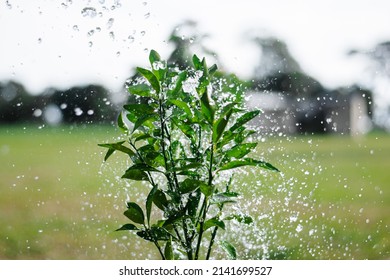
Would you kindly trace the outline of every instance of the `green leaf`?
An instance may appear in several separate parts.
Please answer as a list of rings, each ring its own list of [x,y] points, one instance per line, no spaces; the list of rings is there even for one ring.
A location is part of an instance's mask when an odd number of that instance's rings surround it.
[[[238,193],[232,192],[225,192],[223,193],[218,193],[212,196],[210,200],[210,203],[213,204],[218,204],[233,203],[237,202]]]
[[[126,224],[124,225],[115,231],[133,230],[140,230],[133,224]]]
[[[208,69],[209,75],[213,75],[218,69],[217,65],[215,64],[213,65]]]
[[[150,52],[149,57],[150,64],[153,65],[154,62],[158,62],[161,61],[161,56],[157,53],[158,52],[152,49]]]
[[[146,114],[137,119],[137,120],[134,125],[133,132],[145,123],[150,121],[154,121],[158,119],[158,115],[156,114]]]
[[[225,155],[229,158],[234,158],[239,159],[251,152],[257,145],[257,143],[247,143],[243,144],[240,144],[233,147],[230,150],[226,151]]]
[[[210,102],[207,91],[206,91],[202,94],[201,99],[201,110],[202,114],[206,120],[210,125],[213,125],[214,121],[215,110],[213,106],[210,103]]]
[[[149,70],[139,67],[137,67],[137,71],[147,79],[155,91],[158,93],[160,92],[160,84],[157,78],[154,73]]]
[[[224,230],[225,230],[225,223],[221,220],[220,220],[216,217],[214,217],[206,221],[205,222],[203,227],[204,231],[212,227],[218,227]]]
[[[151,190],[148,195],[146,201],[146,213],[148,225],[150,223],[150,219],[152,206],[153,202],[154,196],[157,190],[157,185],[155,185]]]
[[[171,238],[170,240],[168,240],[165,246],[164,252],[164,256],[166,260],[174,260],[174,256],[172,244]]]
[[[187,117],[191,119],[192,117],[192,113],[190,108],[186,102],[179,100],[169,100],[170,103],[175,105],[179,108],[181,109],[186,113]]]
[[[248,224],[254,223],[253,222],[253,218],[251,216],[238,214],[233,214],[235,215],[231,215],[225,218],[225,220],[233,220],[233,219],[241,223]]]
[[[238,259],[237,258],[237,254],[236,249],[232,244],[227,241],[221,241],[220,244],[221,248],[228,254],[229,259],[234,260]]]
[[[137,235],[148,241],[154,242],[159,240],[166,241],[170,240],[171,235],[170,235],[168,231],[161,227],[158,227],[152,226],[152,228],[143,230],[137,232]]]
[[[172,119],[172,121],[183,133],[186,136],[191,140],[195,139],[194,138],[195,132],[193,128],[190,125],[183,122],[177,119]]]
[[[195,190],[200,187],[201,182],[198,180],[188,178],[186,179],[180,183],[180,193],[182,194],[189,193]]]
[[[243,125],[248,122],[254,118],[258,115],[259,115],[261,111],[259,110],[255,110],[246,113],[239,117],[236,122],[230,129],[231,133],[232,132]]]
[[[196,70],[201,70],[203,65],[200,59],[195,55],[194,54],[192,59],[194,66]]]
[[[152,67],[152,71],[159,81],[162,81],[164,78],[166,74],[167,70],[165,61],[162,61],[160,56],[155,50],[151,50],[149,57],[149,60]]]
[[[129,179],[137,181],[149,181],[149,178],[146,172],[143,171],[138,169],[128,169],[125,173],[121,178]]]
[[[245,158],[243,159],[231,161],[226,164],[219,169],[218,171],[221,171],[235,168],[245,166],[257,166],[266,169],[279,172],[279,170],[271,164],[270,163],[258,160],[256,160],[249,158]]]
[[[159,209],[164,210],[165,210],[168,205],[168,201],[165,194],[162,190],[158,189],[157,189],[154,194],[153,197],[153,202]]]
[[[215,187],[207,185],[208,184],[202,183],[201,182],[200,188],[201,192],[207,197],[209,197],[214,193],[215,189]]]
[[[107,148],[109,149],[106,154],[104,159],[105,161],[112,155],[114,151],[120,151],[130,156],[130,157],[135,156],[135,153],[129,148],[123,145],[123,143],[126,141],[119,141],[121,142],[111,143],[98,144],[98,146],[102,147]]]
[[[232,113],[232,109],[230,109],[226,114],[226,115],[221,116],[215,123],[213,126],[213,142],[216,143],[220,138],[225,130],[226,127],[230,117]]]
[[[136,84],[138,85],[133,85],[128,87],[128,92],[132,94],[144,97],[153,97],[153,94],[151,93],[151,89],[148,85],[144,84]]]
[[[128,128],[124,121],[123,120],[122,112],[120,112],[118,116],[117,121],[118,126],[121,130],[122,132],[126,133],[128,132]]]
[[[142,104],[127,104],[122,107],[129,112],[133,113],[134,115],[138,117],[142,116],[146,114],[150,114],[155,113],[155,108],[147,104]]]
[[[128,208],[124,213],[124,215],[130,219],[132,221],[139,224],[144,224],[144,215],[143,211],[139,205],[133,202],[128,202],[127,204],[127,208]]]

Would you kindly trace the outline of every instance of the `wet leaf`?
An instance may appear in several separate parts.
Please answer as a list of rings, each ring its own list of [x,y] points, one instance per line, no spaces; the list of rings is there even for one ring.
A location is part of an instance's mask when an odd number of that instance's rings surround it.
[[[158,53],[157,51],[153,50],[151,50],[149,56],[149,60],[151,65],[153,65],[154,62],[158,62],[161,61],[161,57]]]
[[[158,93],[160,92],[160,84],[157,78],[154,73],[149,70],[139,67],[137,67],[137,71],[147,79],[155,91]]]
[[[146,114],[137,119],[137,120],[134,125],[133,132],[145,123],[150,121],[154,121],[158,119],[158,115],[156,114]]]
[[[183,182],[180,183],[180,193],[182,194],[189,193],[195,190],[200,187],[201,182],[198,180],[186,178]]]
[[[124,121],[123,120],[122,113],[119,113],[117,120],[118,127],[120,128],[122,132],[126,133],[128,132],[128,128]]]
[[[235,215],[231,215],[225,218],[225,220],[233,220],[233,219],[241,223],[248,224],[254,223],[253,222],[253,218],[250,216],[246,215],[234,214]]]
[[[229,158],[234,158],[239,159],[243,157],[252,151],[257,145],[257,143],[246,143],[244,144],[236,145],[226,152],[225,155]]]
[[[227,241],[221,241],[220,244],[221,248],[226,252],[229,258],[229,259],[234,260],[238,259],[237,258],[237,254],[236,249],[232,244]]]
[[[192,113],[190,108],[186,102],[179,100],[169,100],[170,103],[176,106],[185,112],[188,118],[192,119]]]
[[[225,130],[226,127],[228,123],[230,117],[232,113],[232,112],[231,108],[226,114],[226,115],[221,116],[220,119],[217,120],[213,126],[213,142],[216,143],[217,143],[220,138]]]
[[[225,223],[221,220],[220,220],[216,217],[214,217],[206,221],[205,222],[203,228],[204,231],[212,227],[218,227],[224,230],[225,230]]]
[[[122,177],[122,178],[129,179],[137,181],[149,181],[149,178],[146,172],[143,171],[138,169],[128,169]]]
[[[236,168],[244,166],[257,166],[266,169],[274,171],[279,171],[278,169],[271,164],[270,163],[258,160],[256,160],[249,158],[244,158],[246,159],[236,160],[229,162],[220,168],[218,171],[221,171]]]
[[[153,203],[160,209],[164,211],[168,204],[168,201],[165,194],[162,190],[158,189],[157,189],[153,196]]]
[[[120,151],[130,156],[131,157],[135,156],[135,153],[129,148],[123,145],[123,143],[126,141],[119,141],[121,142],[111,143],[98,144],[98,146],[102,147],[107,148],[109,149],[106,154],[104,159],[105,161],[116,151]]]
[[[126,224],[124,225],[115,231],[119,231],[132,230],[140,230],[133,224]]]
[[[248,122],[254,118],[258,115],[259,115],[261,111],[259,110],[255,110],[246,113],[238,118],[236,122],[230,129],[231,133],[232,132],[243,125]]]
[[[143,211],[139,205],[133,202],[128,202],[127,204],[127,208],[128,208],[124,213],[124,215],[130,219],[132,221],[139,224],[144,224],[144,215]]]
[[[237,201],[238,193],[232,192],[226,192],[222,193],[218,193],[212,196],[210,200],[210,203],[213,204],[219,204],[232,203],[236,203]]]
[[[207,91],[206,91],[202,94],[201,99],[201,111],[203,116],[211,126],[214,122],[214,118],[215,110],[211,104],[208,96]]]
[[[151,93],[151,89],[148,85],[144,84],[136,84],[138,85],[133,85],[128,87],[128,89],[129,93],[140,96],[145,97],[153,97],[153,94]]]
[[[172,242],[171,240],[168,240],[165,246],[164,252],[164,256],[166,260],[174,260],[174,255],[173,251]]]

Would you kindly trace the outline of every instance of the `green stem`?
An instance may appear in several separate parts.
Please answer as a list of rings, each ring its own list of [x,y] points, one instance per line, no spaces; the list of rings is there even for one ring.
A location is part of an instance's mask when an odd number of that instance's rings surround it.
[[[218,227],[215,227],[212,234],[210,242],[207,253],[206,257],[206,261],[207,259],[208,261],[211,254],[211,250],[214,243],[215,238],[217,233]]]
[[[162,250],[158,242],[159,241],[154,241],[155,246],[157,247],[160,254],[162,258],[162,260],[165,260],[166,259],[163,252],[162,251]]]

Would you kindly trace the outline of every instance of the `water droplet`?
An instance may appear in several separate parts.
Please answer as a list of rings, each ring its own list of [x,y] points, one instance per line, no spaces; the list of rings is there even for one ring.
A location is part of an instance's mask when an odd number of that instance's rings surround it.
[[[146,33],[146,31],[142,31],[140,32],[141,36],[144,36]]]
[[[91,109],[87,111],[88,116],[89,115],[93,115],[94,114],[94,110]]]
[[[296,230],[298,233],[302,231],[303,230],[303,226],[300,224],[298,224],[298,227],[297,225]]]
[[[92,18],[96,16],[97,14],[96,9],[92,7],[87,7],[83,9],[82,8],[81,14],[85,17],[90,17]]]
[[[119,52],[121,51],[117,51],[116,54],[117,57],[119,57],[121,53]]]
[[[114,32],[109,32],[109,36],[113,41],[115,39],[115,35]]]
[[[75,31],[79,31],[79,29],[78,25],[73,25],[73,30]]]
[[[8,0],[6,1],[6,5],[8,9],[12,9],[12,5],[10,4]]]
[[[134,36],[130,35],[128,37],[129,42],[132,43],[136,40],[135,39]]]
[[[40,109],[35,109],[33,113],[33,116],[36,117],[40,117],[42,114],[42,110]]]
[[[42,42],[42,38],[38,38],[37,42],[38,40],[38,44],[41,44]]]
[[[91,37],[94,33],[95,31],[94,30],[90,30],[87,34],[88,37]]]
[[[75,109],[74,107],[74,111],[76,115],[77,116],[81,116],[83,113],[82,109],[78,107],[76,107]]]
[[[145,14],[144,17],[146,19],[148,19],[150,16],[150,12],[149,12]]]
[[[88,44],[89,47],[92,47],[93,46],[93,42],[89,41]]]
[[[113,26],[114,20],[114,18],[110,18],[107,23],[107,28],[109,29]]]

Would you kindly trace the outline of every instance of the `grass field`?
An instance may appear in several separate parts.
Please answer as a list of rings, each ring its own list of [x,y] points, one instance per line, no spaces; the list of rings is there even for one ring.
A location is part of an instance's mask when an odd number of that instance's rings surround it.
[[[255,223],[249,230],[236,226],[229,238],[236,242],[241,258],[312,259],[390,259],[390,135],[373,134],[358,139],[332,136],[268,138],[258,146],[257,157],[263,157],[281,169],[281,174],[259,171],[246,173],[236,177],[235,185],[243,193],[242,208],[233,210],[249,212],[255,219]],[[19,127],[0,127],[0,249],[0,259],[149,259],[158,258],[153,247],[129,234],[113,232],[127,220],[122,214],[125,207],[126,196],[136,200],[142,186],[131,185],[118,178],[126,168],[125,157],[118,156],[103,164],[103,151],[96,143],[111,141],[119,135],[113,127],[66,127],[38,129],[32,126]]]

